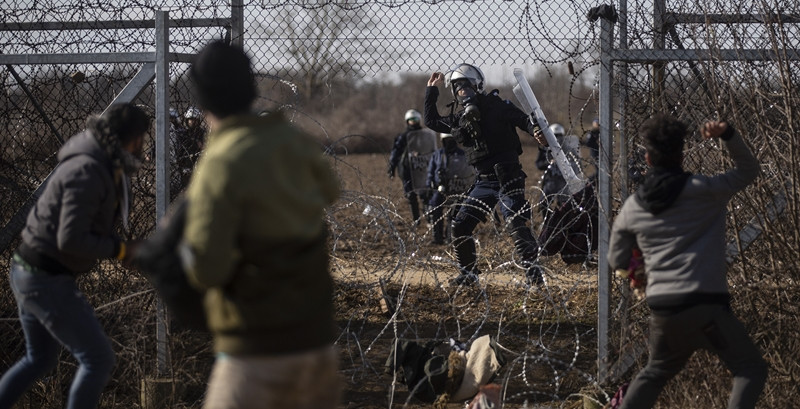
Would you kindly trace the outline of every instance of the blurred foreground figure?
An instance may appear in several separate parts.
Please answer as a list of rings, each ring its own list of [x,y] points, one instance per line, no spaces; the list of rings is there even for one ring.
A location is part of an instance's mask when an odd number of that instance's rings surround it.
[[[248,113],[256,94],[256,84],[249,57],[240,48],[217,41],[209,44],[200,52],[190,70],[190,78],[210,129],[205,152],[198,163],[187,192],[187,212],[181,254],[190,283],[205,293],[205,311],[217,354],[203,408],[208,409],[237,408],[336,408],[339,401],[338,356],[333,346],[335,335],[332,294],[333,284],[328,267],[327,225],[324,221],[324,209],[339,197],[339,184],[320,148],[311,138],[290,125],[279,112],[261,116]]]
[[[120,219],[127,230],[130,189],[129,177],[139,169],[143,155],[144,137],[150,127],[150,118],[140,109],[130,103],[110,106],[105,113],[88,119],[87,129],[69,139],[58,153],[59,164],[52,174],[42,194],[30,212],[21,235],[22,241],[11,262],[10,283],[18,305],[19,318],[26,338],[26,355],[7,371],[0,380],[0,408],[9,409],[32,384],[56,366],[61,344],[75,357],[79,366],[70,389],[66,408],[71,409],[95,408],[116,361],[112,347],[91,306],[76,285],[76,277],[91,270],[100,259],[118,259],[127,264],[135,250],[136,242],[122,240],[115,232],[115,225]]]
[[[754,181],[759,173],[759,164],[739,134],[728,123],[712,121],[702,125],[701,134],[706,139],[721,138],[736,166],[727,172],[716,176],[695,175],[682,170],[684,140],[687,128],[684,123],[665,115],[657,115],[644,122],[641,131],[646,150],[645,158],[651,168],[637,192],[626,200],[613,225],[608,256],[612,270],[627,270],[635,248],[640,249],[645,261],[646,299],[651,310],[648,364],[631,383],[623,400],[622,409],[651,408],[668,381],[681,371],[696,349],[705,349],[717,355],[733,374],[733,386],[727,408],[754,408],[767,378],[767,365],[742,324],[732,313],[726,275],[725,246],[726,207],[732,196]]]

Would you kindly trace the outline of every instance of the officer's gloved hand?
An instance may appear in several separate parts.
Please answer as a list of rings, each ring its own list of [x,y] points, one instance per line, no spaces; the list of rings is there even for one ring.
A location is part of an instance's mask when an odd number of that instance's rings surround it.
[[[541,128],[538,124],[534,118],[533,123],[531,128],[532,134],[532,135],[536,136],[538,134],[542,134],[542,132]]]
[[[535,117],[531,117],[532,124],[529,131],[534,138],[543,146],[548,146],[548,143],[540,125]]]

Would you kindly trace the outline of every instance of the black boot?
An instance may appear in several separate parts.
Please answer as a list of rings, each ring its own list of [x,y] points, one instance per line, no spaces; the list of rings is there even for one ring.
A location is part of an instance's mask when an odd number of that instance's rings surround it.
[[[459,275],[451,283],[455,285],[470,285],[478,282],[478,276],[481,272],[476,268],[475,242],[472,236],[461,236],[453,239],[454,248],[459,266]]]
[[[520,257],[520,259],[528,261],[534,261],[538,259],[540,248],[538,243],[527,225],[523,225],[513,228],[511,235],[514,242],[516,252]]]
[[[415,227],[419,225],[420,221],[420,212],[418,200],[416,195],[408,196],[408,199],[411,209],[413,224]]]

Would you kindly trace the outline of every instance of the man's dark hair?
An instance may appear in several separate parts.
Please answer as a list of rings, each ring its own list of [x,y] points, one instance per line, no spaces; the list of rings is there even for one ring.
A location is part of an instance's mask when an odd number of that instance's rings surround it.
[[[250,64],[250,59],[240,47],[230,45],[220,40],[216,40],[208,44],[200,51],[191,67],[189,72],[195,96],[200,106],[220,118],[248,111],[256,95],[255,77]]]
[[[686,124],[677,119],[665,114],[656,114],[644,122],[640,128],[640,132],[651,163],[654,167],[681,167],[683,154],[684,140],[687,130]]]
[[[115,138],[119,140],[120,145],[125,145],[135,138],[147,132],[150,128],[150,118],[141,108],[129,103],[113,104],[102,114],[98,116],[91,116],[87,121],[87,127],[105,138]]]

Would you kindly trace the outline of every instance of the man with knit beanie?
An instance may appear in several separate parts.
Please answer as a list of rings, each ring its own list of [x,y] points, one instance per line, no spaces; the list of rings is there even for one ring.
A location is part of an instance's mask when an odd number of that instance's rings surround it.
[[[280,112],[259,116],[249,112],[256,95],[255,78],[249,58],[241,48],[217,40],[202,48],[190,70],[190,78],[210,131],[204,155],[199,161],[187,191],[187,217],[180,252],[190,283],[206,293],[204,303],[208,326],[213,335],[216,357],[203,409],[238,408],[336,408],[339,399],[338,357],[333,346],[335,335],[332,294],[333,284],[328,267],[327,226],[324,219],[326,207],[339,197],[339,184],[320,148],[311,138],[290,125]]]

